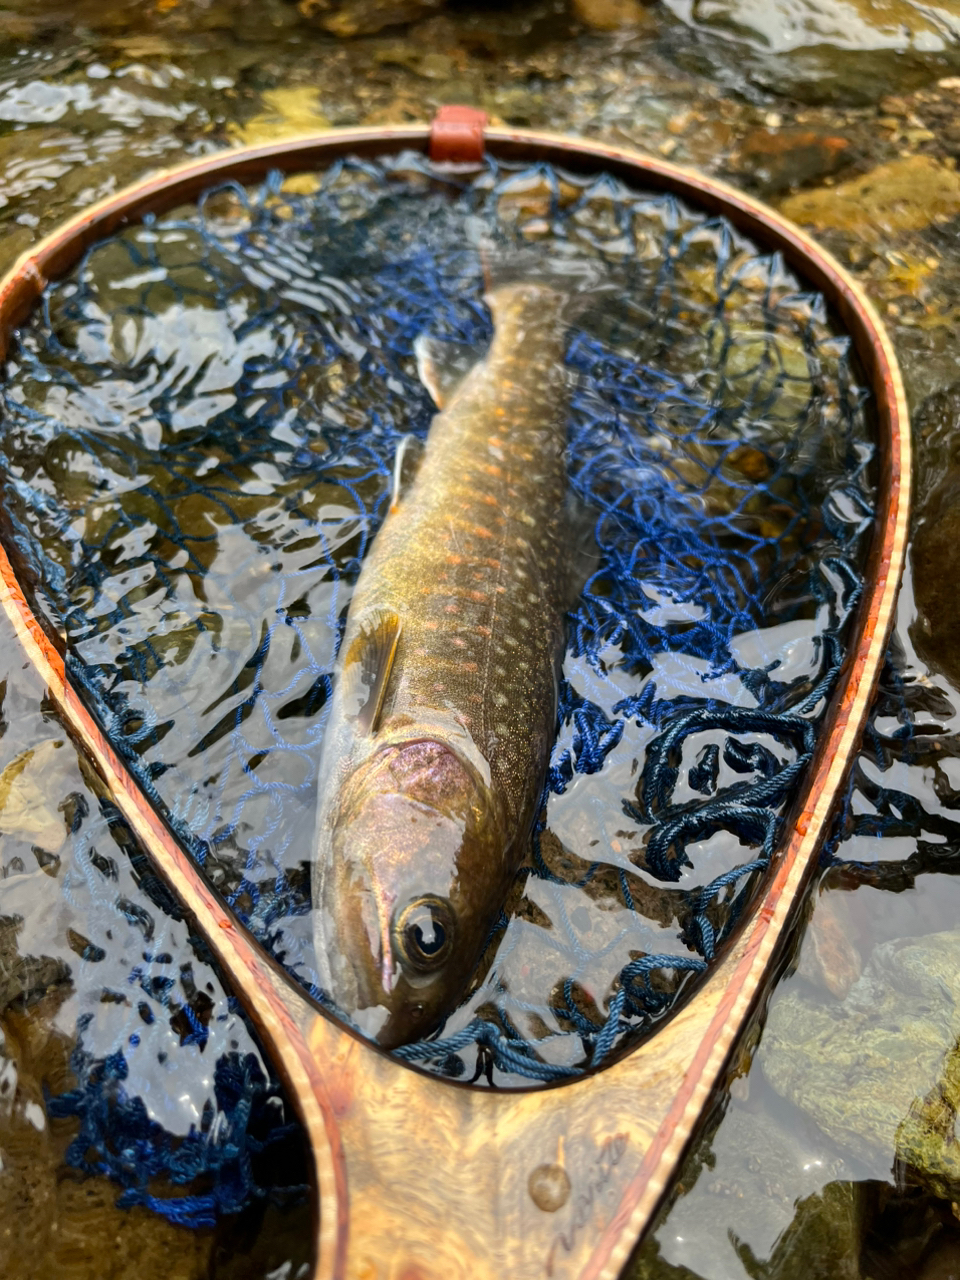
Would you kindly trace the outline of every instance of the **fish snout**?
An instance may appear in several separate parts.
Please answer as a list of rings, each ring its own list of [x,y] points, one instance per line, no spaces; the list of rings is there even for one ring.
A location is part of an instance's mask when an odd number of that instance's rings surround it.
[[[384,1048],[394,1048],[421,1038],[433,1029],[448,1010],[447,972],[456,954],[458,928],[455,908],[447,898],[435,893],[417,893],[394,907],[395,899],[378,885],[339,899],[337,912],[328,912],[334,927],[326,938],[320,969],[327,979],[328,992],[335,1004]]]

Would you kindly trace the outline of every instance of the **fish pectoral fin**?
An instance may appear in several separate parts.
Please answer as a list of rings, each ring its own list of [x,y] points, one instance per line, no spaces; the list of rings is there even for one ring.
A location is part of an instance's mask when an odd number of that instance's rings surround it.
[[[402,627],[400,617],[391,610],[379,610],[370,615],[351,644],[344,661],[342,678],[347,683],[346,704],[354,707],[359,731],[373,735],[376,731],[382,710],[387,687],[394,663]]]
[[[450,402],[468,374],[481,358],[482,354],[468,344],[440,340],[421,333],[413,343],[417,364],[418,375],[439,409],[444,409]]]
[[[414,480],[424,453],[424,443],[420,438],[412,434],[406,434],[401,438],[395,455],[392,486],[391,511],[395,511],[403,497]]]

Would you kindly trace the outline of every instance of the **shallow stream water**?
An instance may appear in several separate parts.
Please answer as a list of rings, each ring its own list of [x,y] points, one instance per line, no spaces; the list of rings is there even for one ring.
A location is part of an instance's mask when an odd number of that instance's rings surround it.
[[[13,3],[0,9],[0,205],[2,266],[76,209],[157,167],[213,149],[323,126],[421,119],[444,100],[476,102],[500,120],[626,142],[730,178],[810,227],[860,276],[889,324],[904,368],[914,421],[918,476],[910,567],[900,599],[897,633],[847,808],[780,983],[668,1205],[627,1272],[634,1277],[913,1277],[934,1280],[960,1274],[960,1166],[953,1137],[959,1004],[960,724],[958,449],[960,379],[955,340],[960,281],[960,8],[900,3],[638,4],[625,0],[482,6],[414,0],[358,0],[329,5],[285,2]],[[45,703],[42,687],[4,630],[0,775],[0,987],[3,1045],[0,1061],[0,1272],[13,1277],[296,1277],[305,1265],[308,1219],[297,1191],[308,1175],[297,1131],[224,981],[188,932]],[[160,1055],[194,1054],[197,1071],[227,1057],[236,1071],[208,1084],[218,1104],[204,1112],[171,1073],[128,1095],[124,1118],[149,1146],[156,1177],[146,1186],[123,1148],[97,1154],[84,1148],[103,1120],[90,1109],[104,1094],[99,1056],[142,1035]],[[256,1100],[252,1147],[196,1184],[189,1145],[166,1144],[162,1135],[221,1134],[240,1080]],[[51,483],[75,505],[90,502],[91,462],[47,451]],[[116,950],[101,949],[82,929],[106,883],[114,909]],[[179,368],[173,348],[159,364],[214,400],[229,369]],[[222,364],[268,355],[248,332],[234,351],[239,322],[223,342]],[[157,347],[147,315],[115,342]],[[104,528],[116,541],[111,569],[143,548]],[[261,474],[244,500],[257,503],[278,478]],[[197,341],[197,308],[182,317],[184,341]],[[30,403],[51,411],[56,380]],[[150,445],[150,413],[140,413],[144,448]],[[87,1057],[71,1058],[79,1025]],[[293,876],[287,907],[305,890]]]

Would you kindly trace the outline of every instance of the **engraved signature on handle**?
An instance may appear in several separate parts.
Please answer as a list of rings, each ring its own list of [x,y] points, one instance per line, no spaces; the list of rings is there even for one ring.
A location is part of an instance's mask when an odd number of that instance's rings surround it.
[[[558,1231],[552,1242],[546,1260],[546,1276],[553,1276],[558,1247],[568,1254],[572,1252],[578,1234],[586,1224],[595,1201],[609,1183],[626,1150],[629,1138],[628,1133],[617,1133],[603,1140],[584,1190],[577,1195],[572,1206],[572,1219],[567,1230]]]

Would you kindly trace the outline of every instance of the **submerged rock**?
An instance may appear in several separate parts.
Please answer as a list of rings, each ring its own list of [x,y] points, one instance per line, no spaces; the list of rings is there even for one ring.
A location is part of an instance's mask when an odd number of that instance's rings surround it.
[[[960,1086],[960,1060],[954,1064],[960,1027],[960,930],[901,940],[878,945],[860,978],[843,1001],[828,1005],[789,986],[772,1005],[758,1055],[764,1074],[775,1090],[808,1114],[839,1149],[858,1159],[874,1178],[890,1180],[896,1159],[911,1169],[911,1176],[936,1194],[960,1195],[960,1169],[951,1128],[941,1123],[945,1108],[955,1107]]]
[[[0,835],[16,837],[51,855],[56,855],[64,843],[66,828],[63,815],[58,806],[59,796],[50,787],[51,774],[56,773],[64,740],[62,736],[23,750],[0,773]],[[64,762],[68,761],[71,753],[63,753]]]
[[[915,1098],[906,1117],[898,1128],[896,1147],[901,1176],[910,1181],[914,1175],[935,1194],[945,1199],[954,1199],[960,1186],[960,1148],[955,1131],[960,1094],[960,1043],[948,1054],[942,1075],[925,1098]]]
[[[822,985],[829,993],[839,999],[844,999],[862,973],[861,957],[851,937],[853,931],[846,895],[835,892],[818,894],[814,911],[806,932],[798,970],[807,978]]]
[[[648,24],[652,19],[647,9],[636,0],[573,0],[573,8],[577,18],[587,26],[595,30],[604,31],[612,31],[627,27],[635,27]]]
[[[298,7],[301,15],[320,26],[324,30],[339,37],[350,37],[374,34],[388,27],[413,22],[433,14],[443,7],[443,0],[346,0],[342,3],[334,3],[330,0],[301,0]]]
[[[901,54],[910,51],[924,54],[943,53],[958,39],[957,21],[945,9],[923,4],[921,0],[822,0],[717,0],[701,7],[686,0],[667,0],[667,6],[685,20],[703,27],[738,36],[765,51],[781,53],[828,44],[838,49],[853,51],[890,50]]]
[[[954,685],[960,686],[960,596],[956,590],[958,559],[960,548],[960,475],[953,475],[935,491],[926,505],[922,522],[918,526],[910,553],[914,577],[914,591],[918,617],[911,629],[911,637],[920,656],[947,676]]]
[[[743,141],[739,151],[738,168],[751,176],[766,193],[775,194],[806,185],[834,174],[850,163],[852,147],[848,138],[807,128],[763,129],[752,130]]]
[[[768,1260],[755,1259],[747,1247],[743,1247],[742,1255],[751,1275],[760,1280],[807,1280],[811,1277],[828,1277],[832,1280],[862,1280],[859,1261],[863,1191],[862,1185],[855,1181],[830,1182],[823,1189],[799,1202],[791,1224],[779,1238]]]
[[[702,1140],[683,1168],[680,1195],[635,1256],[633,1267],[625,1272],[625,1280],[691,1280],[695,1275],[725,1280],[748,1275],[769,1280],[808,1280],[812,1277],[829,1277],[833,1280],[861,1280],[858,1265],[863,1212],[862,1197],[843,1162],[834,1158],[818,1134],[812,1140],[795,1124],[790,1131],[769,1111],[752,1112],[734,1105],[714,1136]]]
[[[911,551],[914,597],[918,614],[911,628],[911,638],[920,657],[960,687],[960,598],[955,588],[960,566],[960,441],[956,432],[960,424],[960,386],[929,396],[915,417],[914,425],[917,442],[917,521]]]
[[[848,232],[865,238],[921,230],[938,221],[960,214],[960,174],[926,155],[907,156],[882,165],[864,175],[833,187],[823,187],[791,197],[781,204],[782,213],[793,220],[821,231],[832,230]]]
[[[140,1280],[203,1280],[211,1274],[212,1233],[178,1228],[142,1207],[117,1209],[118,1188],[104,1177],[85,1178],[65,1168],[65,1153],[78,1128],[75,1119],[50,1119],[45,1113],[44,1092],[60,1093],[73,1083],[68,1061],[73,1044],[55,1026],[63,995],[61,990],[46,997],[26,1014],[8,1009],[0,1019],[0,1216],[0,1274],[22,1280],[123,1280],[134,1275]]]
[[[228,134],[237,144],[252,145],[273,142],[283,137],[315,132],[329,127],[331,122],[323,113],[320,107],[316,88],[309,86],[280,89],[265,91],[262,97],[263,109],[242,125],[234,124],[228,127]]]

